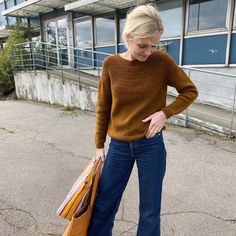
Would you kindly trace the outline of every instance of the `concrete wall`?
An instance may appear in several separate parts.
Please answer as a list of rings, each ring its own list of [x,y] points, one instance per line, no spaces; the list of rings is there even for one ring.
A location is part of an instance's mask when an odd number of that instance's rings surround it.
[[[53,104],[59,104],[64,106],[81,108],[81,109],[94,111],[96,102],[97,90],[96,88],[83,85],[82,90],[79,90],[79,86],[77,82],[66,79],[64,85],[62,82],[60,77],[55,75],[50,74],[50,79],[48,79],[46,71],[37,71],[35,76],[33,71],[31,72],[17,72],[15,76],[16,91],[18,98],[20,98],[38,101],[47,102]],[[209,104],[230,110],[232,110],[234,96],[236,83],[236,79],[231,77],[227,77],[195,71],[191,71],[190,77],[197,87],[199,92],[198,103]],[[174,88],[169,88],[169,92],[174,95],[178,95]],[[188,74],[188,70],[184,70]]]
[[[68,107],[76,107],[84,110],[95,111],[96,98],[97,94],[97,89],[83,84],[81,90],[79,89],[79,85],[77,82],[70,80],[65,80],[64,85],[61,80],[58,76],[50,75],[50,79],[48,79],[46,71],[37,71],[36,76],[33,71],[31,72],[17,72],[15,76],[16,93],[18,98],[43,102],[46,102],[52,104],[56,104]]]

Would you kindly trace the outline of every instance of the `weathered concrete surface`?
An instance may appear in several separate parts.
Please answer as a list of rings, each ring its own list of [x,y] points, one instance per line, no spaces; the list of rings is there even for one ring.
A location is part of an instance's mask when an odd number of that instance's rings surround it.
[[[56,104],[61,105],[67,107],[75,107],[79,108],[83,110],[87,110],[94,111],[96,102],[97,90],[94,86],[90,86],[83,83],[81,90],[80,89],[78,81],[70,80],[66,79],[62,84],[61,73],[57,74],[50,73],[48,78],[47,71],[43,70],[38,70],[36,74],[34,71],[25,72],[23,71],[17,72],[14,78],[15,82],[16,92],[18,98],[42,102],[46,102],[52,104]]]
[[[12,235],[17,236],[40,235],[61,235],[68,222],[56,216],[56,210],[63,200],[74,181],[81,172],[94,152],[93,139],[95,124],[95,114],[78,111],[69,111],[64,108],[37,103],[21,101],[6,101],[0,103],[0,209],[0,236]],[[168,154],[167,172],[165,177],[164,186],[162,216],[162,228],[163,236],[199,236],[203,235],[236,236],[236,141],[221,137],[211,136],[196,130],[182,128],[168,125],[168,130],[164,132]],[[136,167],[135,167],[126,190],[124,194],[120,208],[116,218],[113,236],[134,236],[137,228],[138,214],[138,185]]]

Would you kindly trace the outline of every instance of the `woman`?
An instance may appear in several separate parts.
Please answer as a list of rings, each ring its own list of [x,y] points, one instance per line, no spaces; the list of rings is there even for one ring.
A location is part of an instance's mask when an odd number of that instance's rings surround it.
[[[96,158],[102,158],[105,162],[101,176],[88,235],[93,236],[111,236],[114,219],[119,206],[122,195],[129,179],[135,160],[138,168],[140,203],[139,208],[140,213],[137,234],[139,236],[160,236],[160,216],[161,206],[162,184],[166,166],[166,153],[162,131],[165,127],[166,120],[173,115],[180,113],[191,104],[198,94],[196,87],[167,53],[156,50],[156,46],[159,42],[163,29],[161,18],[154,6],[149,4],[136,7],[128,14],[123,34],[123,38],[127,47],[127,52],[107,57],[104,62],[98,92],[96,120]],[[179,94],[174,102],[166,107],[167,85],[175,87]],[[105,160],[104,145],[107,133],[111,138],[108,153]]]

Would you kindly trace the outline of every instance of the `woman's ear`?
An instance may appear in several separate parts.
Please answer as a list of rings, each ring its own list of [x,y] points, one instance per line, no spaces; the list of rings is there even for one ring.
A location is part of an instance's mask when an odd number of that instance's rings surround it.
[[[130,34],[125,34],[124,37],[125,42],[126,40],[127,45],[129,45],[131,38],[132,38]]]

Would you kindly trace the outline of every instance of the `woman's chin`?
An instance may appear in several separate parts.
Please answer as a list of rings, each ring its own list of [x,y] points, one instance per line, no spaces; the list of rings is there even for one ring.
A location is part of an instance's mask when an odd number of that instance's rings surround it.
[[[142,62],[146,61],[148,57],[142,57],[138,58],[138,60]]]

